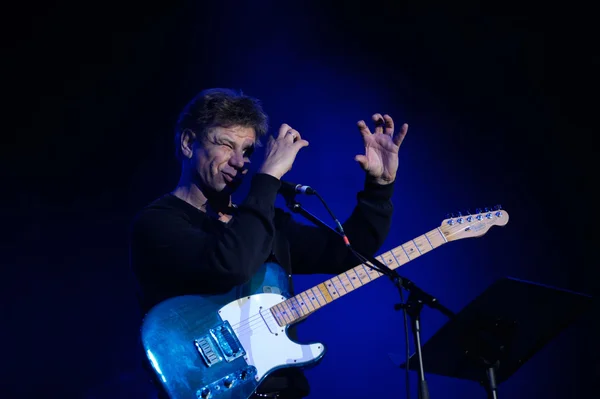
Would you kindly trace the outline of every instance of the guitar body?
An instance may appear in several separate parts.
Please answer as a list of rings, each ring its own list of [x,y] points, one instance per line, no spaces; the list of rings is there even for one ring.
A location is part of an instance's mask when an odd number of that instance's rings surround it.
[[[149,311],[143,321],[141,331],[142,346],[157,380],[170,398],[201,398],[244,399],[250,397],[262,381],[274,370],[287,367],[307,366],[318,362],[326,352],[322,343],[302,345],[289,339],[286,327],[279,326],[269,308],[289,298],[289,293],[280,291],[279,287],[287,287],[287,278],[283,270],[276,264],[265,264],[259,273],[247,284],[222,295],[189,295],[172,298],[158,304]]]

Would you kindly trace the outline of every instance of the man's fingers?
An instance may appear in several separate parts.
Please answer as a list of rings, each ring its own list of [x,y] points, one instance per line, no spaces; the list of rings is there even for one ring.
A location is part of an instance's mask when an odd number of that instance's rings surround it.
[[[356,155],[354,159],[359,163],[361,167],[365,170],[368,168],[368,160],[366,156],[364,155],[358,154],[360,155]]]
[[[404,123],[401,127],[400,131],[393,137],[393,141],[395,145],[400,146],[406,135],[408,130],[408,124]]]
[[[363,137],[363,138],[367,139],[366,138],[371,135],[371,133],[365,122],[362,120],[357,123],[357,126],[359,130],[359,131]]]
[[[394,132],[394,123],[392,117],[387,114],[386,113],[383,117],[385,124],[385,128],[384,133],[390,136],[393,136]]]
[[[285,123],[280,126],[278,134],[278,138],[281,138],[285,136],[285,134],[292,128],[287,124]]]
[[[372,117],[372,118],[375,123],[375,134],[379,134],[383,133],[383,127],[385,123],[383,117],[380,113],[375,113]]]
[[[305,147],[309,145],[309,143],[308,141],[303,139],[299,139],[293,144],[298,147],[298,149]]]
[[[293,129],[290,128],[286,133],[285,138],[292,143],[299,139],[301,139],[301,135],[300,134],[297,130]]]

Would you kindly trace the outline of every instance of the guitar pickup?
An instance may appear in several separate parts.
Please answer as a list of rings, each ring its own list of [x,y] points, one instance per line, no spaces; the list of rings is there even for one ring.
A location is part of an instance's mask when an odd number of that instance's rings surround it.
[[[230,362],[246,354],[246,353],[237,337],[233,331],[228,321],[226,321],[209,330],[209,333],[193,341],[196,347],[208,367],[210,367],[224,360]]]

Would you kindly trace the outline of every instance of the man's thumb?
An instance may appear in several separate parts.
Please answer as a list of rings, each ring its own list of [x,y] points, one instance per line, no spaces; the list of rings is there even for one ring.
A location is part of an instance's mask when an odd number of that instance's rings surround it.
[[[362,168],[366,170],[368,166],[368,161],[366,156],[364,155],[356,155],[354,159],[359,163]]]

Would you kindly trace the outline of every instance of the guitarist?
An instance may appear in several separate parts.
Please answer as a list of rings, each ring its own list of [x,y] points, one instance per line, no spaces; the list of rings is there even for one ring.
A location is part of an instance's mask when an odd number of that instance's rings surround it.
[[[131,225],[130,246],[131,267],[138,285],[138,296],[143,313],[167,298],[180,295],[222,293],[249,281],[264,262],[275,262],[283,268],[288,276],[287,286],[277,287],[293,296],[292,275],[314,273],[337,274],[360,264],[347,250],[341,239],[317,227],[295,222],[289,214],[273,206],[283,177],[291,168],[300,150],[309,144],[298,131],[284,123],[266,143],[265,155],[257,174],[251,177],[249,193],[238,205],[232,203],[231,196],[248,172],[247,166],[255,148],[268,133],[268,118],[258,100],[229,89],[209,89],[201,92],[182,110],[175,129],[175,150],[182,167],[179,181],[173,191],[158,198],[138,212]],[[391,200],[398,166],[398,152],[408,128],[405,123],[396,133],[392,117],[375,113],[372,118],[376,125],[372,133],[363,120],[357,126],[365,145],[365,153],[354,157],[365,173],[363,190],[356,194],[357,203],[351,215],[342,225],[354,248],[365,254],[374,255],[383,243],[390,227],[393,208]],[[256,398],[266,397],[292,399],[309,395],[309,384],[299,368],[288,368],[273,373],[257,388]],[[288,331],[291,339],[296,339],[295,330],[292,326]]]

